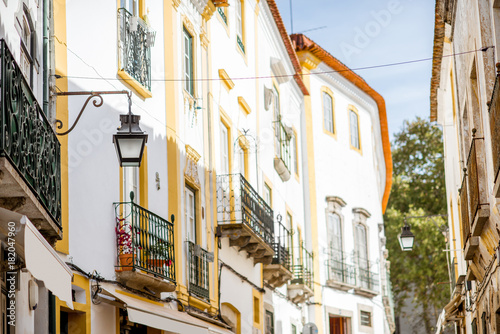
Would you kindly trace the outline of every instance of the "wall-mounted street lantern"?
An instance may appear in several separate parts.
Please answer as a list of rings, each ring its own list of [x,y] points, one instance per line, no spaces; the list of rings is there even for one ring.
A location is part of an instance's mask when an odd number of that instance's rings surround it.
[[[407,219],[420,218],[430,218],[435,225],[439,228],[438,224],[431,217],[447,217],[447,215],[428,215],[426,216],[416,216],[406,217],[405,215],[404,222],[404,226],[403,226],[400,234],[398,234],[398,238],[402,251],[409,251],[413,250],[415,238],[414,234],[411,231],[411,226],[407,223]],[[445,230],[441,230],[445,235],[446,227]]]
[[[68,135],[74,129],[87,105],[92,98],[100,99],[92,101],[95,107],[102,107],[103,101],[102,94],[126,94],[128,97],[129,107],[128,114],[124,114],[120,115],[121,125],[116,134],[113,135],[113,140],[121,167],[139,167],[141,162],[144,149],[148,136],[139,126],[140,116],[132,114],[131,109],[132,102],[131,99],[131,92],[127,91],[103,91],[93,92],[84,91],[82,92],[58,92],[57,96],[84,95],[89,95],[76,119],[74,124],[65,132],[55,133],[60,136]],[[63,125],[62,121],[56,119],[57,128],[61,129]]]
[[[402,250],[405,251],[411,251],[413,248],[415,236],[413,234],[410,227],[407,223],[406,220],[406,216],[405,219],[405,226],[402,227],[402,232],[398,235],[398,239]]]

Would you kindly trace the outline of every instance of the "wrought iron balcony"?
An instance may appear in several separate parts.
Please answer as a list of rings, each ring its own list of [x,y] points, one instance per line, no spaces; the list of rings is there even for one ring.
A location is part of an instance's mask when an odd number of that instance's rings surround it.
[[[275,242],[273,243],[274,255],[271,264],[265,265],[263,267],[264,280],[273,287],[280,287],[290,280],[293,276],[291,270],[291,257],[290,252],[291,236],[289,230],[279,221],[275,221]]]
[[[32,221],[40,225],[40,232],[51,242],[62,238],[61,220],[61,183],[60,160],[60,144],[47,118],[40,107],[29,85],[4,40],[0,40],[0,184],[0,206],[24,214]]]
[[[175,290],[175,258],[174,249],[173,216],[170,222],[132,202],[115,203],[117,246],[118,263],[116,269],[117,279],[127,286],[141,290],[146,286],[153,291],[164,292],[170,292]]]
[[[332,287],[342,290],[348,290],[353,288],[356,284],[356,266],[348,261],[343,252],[332,248],[327,250],[327,257],[328,255],[327,263],[328,279],[327,284]]]
[[[187,242],[188,246],[188,251],[189,257],[188,261],[189,271],[189,293],[203,299],[208,300],[210,296],[209,293],[209,269],[208,252],[192,242]]]
[[[305,249],[305,248],[302,242],[301,245],[293,249],[293,263],[292,268],[293,278],[288,286],[288,294],[292,301],[296,303],[301,303],[307,301],[313,294],[313,254]]]
[[[119,39],[118,43],[120,60],[120,70],[125,72],[129,75],[149,91],[151,90],[151,46],[153,45],[156,33],[152,31],[143,20],[133,15],[124,8],[118,9],[119,33]]]
[[[249,255],[253,257],[255,263],[260,263],[269,264],[272,260],[274,254],[273,245],[274,240],[273,211],[265,201],[258,194],[241,174],[217,175],[218,222],[218,236],[230,237],[230,245],[238,247],[240,251],[245,250]]]
[[[473,129],[473,134],[467,162],[467,171],[466,171],[468,191],[469,217],[470,232],[472,236],[477,236],[481,235],[482,229],[489,217],[489,206],[488,193],[489,193],[486,180],[484,153],[484,138],[479,138],[475,137]]]
[[[288,181],[290,178],[291,172],[291,137],[291,129],[287,127],[282,123],[281,119],[274,122],[275,128],[275,142],[276,156],[274,160],[274,166],[280,177],[284,182]]]
[[[379,294],[379,274],[371,270],[370,269],[372,265],[368,260],[362,258],[358,258],[357,265],[358,276],[359,280],[358,287],[354,288],[356,293],[367,297],[373,297]]]

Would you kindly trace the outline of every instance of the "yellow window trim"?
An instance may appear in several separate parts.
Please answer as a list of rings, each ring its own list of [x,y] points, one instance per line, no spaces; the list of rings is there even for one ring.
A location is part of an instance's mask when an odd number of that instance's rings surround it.
[[[322,85],[321,90],[322,119],[323,127],[323,132],[328,135],[336,139],[337,139],[337,134],[335,116],[335,100],[333,92],[327,87]],[[325,109],[323,94],[325,94],[329,95],[332,101],[332,115],[333,129],[333,133],[326,129],[324,113]]]
[[[251,113],[251,109],[247,102],[246,101],[242,96],[238,96],[238,102],[243,111],[248,115]]]
[[[140,83],[131,76],[125,71],[123,70],[119,70],[117,74],[123,80],[124,84],[132,89],[140,96],[145,99],[147,98],[151,98],[152,96],[152,92],[150,91]]]
[[[263,330],[263,305],[262,294],[258,291],[254,289],[252,289],[252,295],[253,311],[254,313],[252,318],[253,320],[253,326],[258,329]],[[255,301],[257,301],[258,305],[254,305]],[[255,314],[256,311],[258,311],[258,314]],[[257,320],[259,321],[254,321]]]
[[[238,141],[241,149],[244,155],[244,175],[245,179],[249,180],[249,161],[248,154],[249,152],[250,144],[247,138],[239,131],[238,132]]]
[[[229,23],[230,19],[228,15],[228,12],[227,7],[222,7],[222,9],[226,17],[227,23],[225,22],[224,21],[219,12],[217,15],[216,15],[219,21],[226,31],[228,37],[230,37]]]
[[[224,69],[219,69],[219,76],[228,91],[229,91],[234,88],[235,84],[234,83],[231,79],[227,73]]]
[[[273,185],[270,179],[265,175],[263,177],[263,183],[264,185],[262,190],[263,194],[261,195],[264,195],[264,190],[266,186],[270,189],[270,202],[272,203],[268,203],[271,208],[272,208],[273,200]]]
[[[360,126],[360,120],[359,113],[357,109],[354,105],[349,105],[348,108],[349,129],[349,144],[351,149],[355,151],[356,151],[362,155],[361,135]],[[353,111],[357,116],[357,124],[358,136],[359,148],[354,147],[351,142],[351,137],[350,112]]]

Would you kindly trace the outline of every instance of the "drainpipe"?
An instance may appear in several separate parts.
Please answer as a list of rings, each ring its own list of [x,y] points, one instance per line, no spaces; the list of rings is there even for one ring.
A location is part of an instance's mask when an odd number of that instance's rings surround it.
[[[49,96],[49,68],[48,63],[49,59],[49,0],[43,0],[43,57],[43,69],[42,73],[43,77],[43,84],[42,82],[43,90],[43,110],[44,114],[48,116]]]

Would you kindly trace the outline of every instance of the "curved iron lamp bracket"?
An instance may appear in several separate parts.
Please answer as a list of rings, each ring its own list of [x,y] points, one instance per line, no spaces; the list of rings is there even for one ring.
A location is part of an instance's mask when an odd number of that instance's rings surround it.
[[[57,92],[56,95],[59,96],[68,96],[85,95],[89,95],[82,107],[75,121],[71,127],[67,131],[61,132],[55,132],[59,136],[63,136],[68,134],[75,128],[89,102],[94,98],[95,98],[92,102],[95,107],[101,107],[103,104],[103,99],[101,95],[108,94],[125,94],[128,96],[129,104],[129,110],[131,106],[131,91],[122,90],[124,91],[87,91],[65,92]],[[57,118],[55,122],[59,130],[63,127],[63,122]]]

